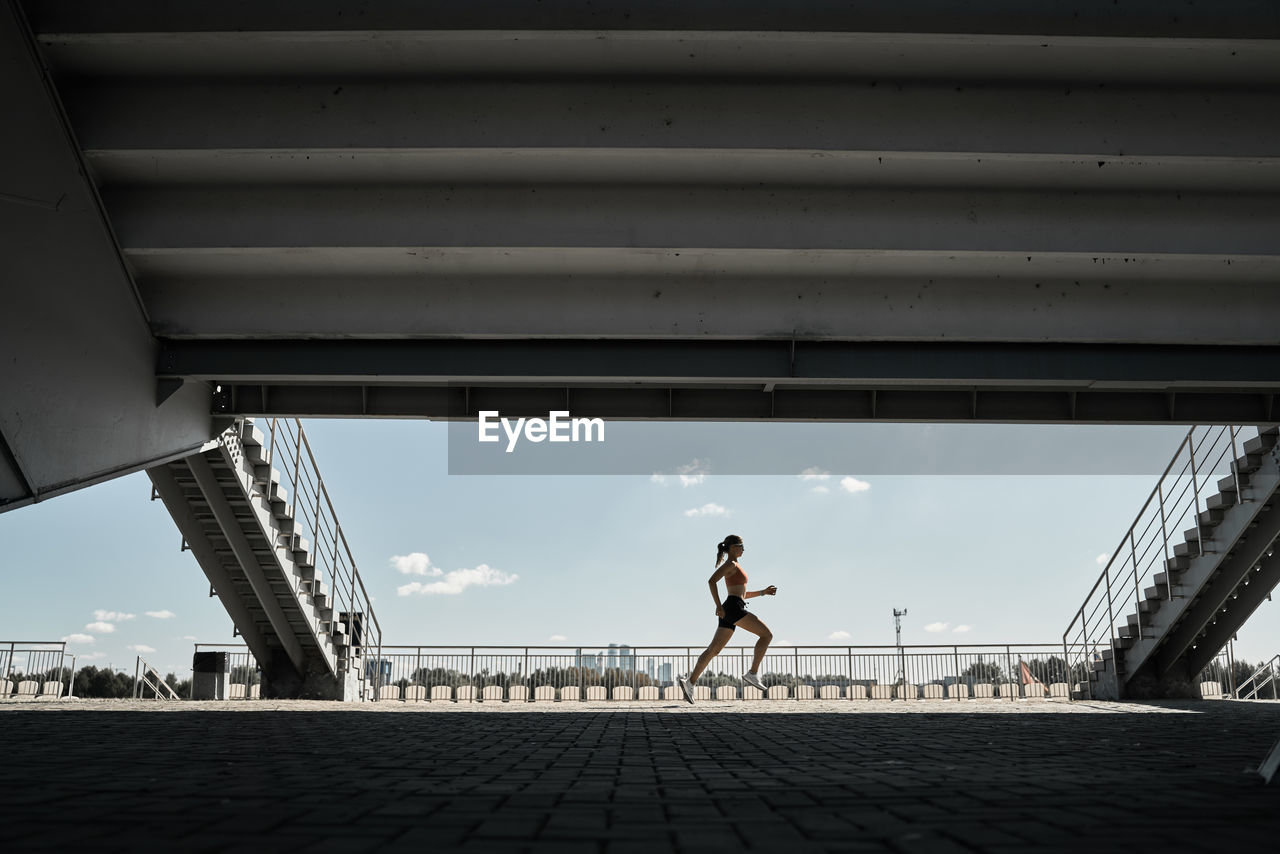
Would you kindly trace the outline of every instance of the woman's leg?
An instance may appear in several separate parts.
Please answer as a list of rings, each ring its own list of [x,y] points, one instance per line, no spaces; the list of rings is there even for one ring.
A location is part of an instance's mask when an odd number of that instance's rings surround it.
[[[735,631],[731,628],[722,628],[718,627],[710,644],[699,657],[693,669],[689,675],[690,684],[696,684],[697,680],[712,660],[725,647]]]
[[[772,633],[764,623],[756,616],[752,614],[747,614],[735,624],[759,636],[759,640],[755,643],[753,662],[749,671],[754,674],[758,674],[759,668],[773,637]]]

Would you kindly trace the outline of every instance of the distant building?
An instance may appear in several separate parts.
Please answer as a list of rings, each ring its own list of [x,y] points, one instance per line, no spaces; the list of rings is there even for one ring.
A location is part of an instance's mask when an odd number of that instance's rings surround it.
[[[664,684],[670,684],[674,683],[673,666],[672,662],[664,662],[659,666],[658,673],[658,681]]]

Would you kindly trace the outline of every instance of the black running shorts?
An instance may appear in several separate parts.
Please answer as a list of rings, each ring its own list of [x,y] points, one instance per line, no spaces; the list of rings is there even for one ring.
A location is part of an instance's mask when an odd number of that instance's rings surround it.
[[[734,629],[736,623],[747,614],[747,607],[745,602],[741,597],[730,594],[722,604],[724,615],[719,621],[719,627],[723,628]]]

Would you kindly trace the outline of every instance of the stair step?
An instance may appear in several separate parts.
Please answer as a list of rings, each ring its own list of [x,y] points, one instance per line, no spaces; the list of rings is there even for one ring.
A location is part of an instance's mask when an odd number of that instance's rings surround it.
[[[1247,475],[1240,475],[1237,480],[1237,475],[1230,475],[1217,481],[1217,487],[1220,492],[1236,492],[1238,488],[1242,488],[1248,486],[1248,479]]]
[[[1210,497],[1206,502],[1205,506],[1209,509],[1213,509],[1230,507],[1239,503],[1235,492],[1230,492],[1226,493],[1219,493]]]
[[[1186,556],[1178,556],[1165,561],[1166,570],[1171,573],[1181,573],[1186,571],[1190,566],[1190,558]]]
[[[268,484],[280,482],[281,476],[279,471],[266,463],[260,463],[253,466],[254,483],[265,486]]]
[[[1214,509],[1201,511],[1197,517],[1197,521],[1201,526],[1206,528],[1215,526],[1220,523],[1225,516],[1226,512],[1224,508],[1216,508]]]
[[[1158,584],[1153,587],[1148,587],[1144,589],[1144,595],[1147,600],[1156,601],[1162,601],[1168,598],[1168,590],[1167,585]]]
[[[1265,453],[1276,446],[1276,438],[1272,435],[1264,433],[1259,433],[1256,438],[1250,439],[1244,443],[1244,453]]]
[[[1244,474],[1252,473],[1261,467],[1263,456],[1262,454],[1245,454],[1235,460],[1232,464],[1232,470]]]
[[[1200,550],[1198,543],[1194,544],[1182,543],[1175,545],[1174,550],[1175,556],[1192,558],[1199,556]]]
[[[260,447],[265,445],[266,439],[264,434],[254,426],[252,422],[246,420],[241,426],[240,439],[245,446],[256,446]]]
[[[1276,443],[1276,434],[1268,430],[1264,430],[1256,437],[1244,443],[1243,449],[1246,454],[1261,454],[1271,449]]]

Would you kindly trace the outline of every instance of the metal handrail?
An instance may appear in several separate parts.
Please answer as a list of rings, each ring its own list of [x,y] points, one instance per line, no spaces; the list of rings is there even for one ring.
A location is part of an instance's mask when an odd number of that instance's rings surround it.
[[[1154,574],[1166,572],[1165,599],[1172,599],[1174,586],[1166,564],[1173,555],[1174,539],[1184,527],[1203,529],[1199,517],[1207,499],[1219,491],[1211,474],[1220,471],[1225,461],[1236,480],[1236,502],[1243,500],[1235,464],[1242,442],[1242,427],[1228,426],[1196,426],[1187,431],[1160,477],[1063,634],[1062,646],[1064,658],[1070,663],[1089,662],[1106,650],[1117,656],[1118,630],[1127,610],[1132,607],[1138,621],[1137,632],[1142,634],[1144,587],[1154,583]],[[1205,537],[1201,531],[1193,557],[1205,555]]]
[[[548,699],[534,695],[550,687],[558,698],[565,687],[604,687],[608,698],[613,698],[615,689],[628,688],[634,697],[645,687],[670,688],[677,673],[688,672],[703,646],[642,646],[608,649],[583,645],[473,646],[464,645],[414,646],[385,645],[379,658],[368,664],[382,676],[387,699],[410,700],[408,686],[418,686],[433,694],[436,687],[467,688],[480,701],[496,688],[510,700]],[[902,686],[962,686],[962,695],[987,696],[1041,696],[1053,682],[1070,685],[1088,677],[1083,670],[1071,671],[1060,656],[1061,645],[1051,644],[949,644],[901,646],[804,645],[773,645],[763,661],[761,676],[766,685],[788,687],[788,699],[815,697],[827,686],[893,686],[898,697]],[[738,686],[752,659],[753,646],[725,647],[699,682],[711,686]],[[995,690],[980,695],[973,686],[990,684]],[[736,698],[746,700],[746,688]],[[903,667],[906,679],[897,677]]]
[[[615,648],[611,665],[604,646],[552,646],[386,645],[377,659],[365,659],[367,677],[381,686],[368,699],[384,699],[382,688],[392,688],[397,699],[409,699],[400,689],[409,684],[474,686],[478,699],[485,687],[525,684],[528,699],[533,699],[533,689],[550,683],[558,692],[574,674],[581,685],[630,686],[636,695],[642,685],[670,686],[676,672],[686,672],[703,648],[699,646],[646,646]],[[1058,654],[1060,644],[1006,644],[867,646],[837,645],[773,646],[761,669],[766,684],[789,686],[788,699],[801,700],[800,685],[819,687],[829,685],[896,685],[899,665],[905,664],[909,685],[965,685],[965,694],[979,695],[974,686],[987,683],[996,687],[990,696],[1038,696],[1041,692],[1033,688],[1067,680],[1077,683],[1084,674],[1069,671]],[[704,682],[736,685],[752,658],[753,646],[725,647],[705,676]],[[195,646],[242,650],[236,654],[252,662],[252,653],[242,644],[199,644]],[[1022,672],[1024,663],[1032,681],[1027,683]],[[534,684],[535,675],[550,681]]]
[[[266,466],[278,465],[281,471],[281,482],[289,491],[294,522],[293,534],[309,540],[317,580],[329,587],[334,613],[329,625],[343,623],[353,649],[381,649],[381,629],[359,572],[301,422],[296,419],[271,418],[267,421]],[[367,675],[362,668],[358,678],[364,683]],[[378,684],[371,686],[376,696]],[[245,419],[251,424],[257,425],[253,419]]]
[[[142,699],[144,685],[152,691],[154,700],[176,700],[181,699],[174,689],[166,683],[159,673],[152,665],[139,655],[135,664],[134,699]]]
[[[1234,696],[1238,699],[1257,699],[1259,691],[1266,685],[1280,683],[1280,653],[1259,667],[1237,687]],[[1246,686],[1253,684],[1251,688],[1246,693]],[[1257,681],[1265,674],[1266,678],[1262,681]]]
[[[15,677],[15,664],[20,656],[26,655],[26,664],[16,672],[17,676],[50,676],[56,671],[57,679],[37,679],[42,684],[48,681],[66,682],[65,697],[73,694],[76,656],[66,653],[66,641],[41,641],[20,640],[16,641],[0,641],[0,681],[12,682],[16,686],[19,680]],[[69,668],[65,663],[68,657],[72,660]]]

